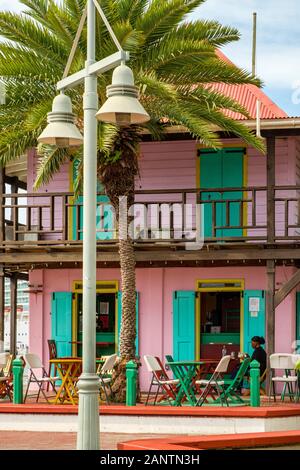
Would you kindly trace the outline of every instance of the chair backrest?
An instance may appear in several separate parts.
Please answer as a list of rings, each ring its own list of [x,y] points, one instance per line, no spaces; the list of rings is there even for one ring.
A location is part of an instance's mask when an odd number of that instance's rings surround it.
[[[9,354],[6,365],[3,369],[4,375],[7,376],[11,376],[12,372],[12,367],[13,357],[15,357],[11,354]]]
[[[149,372],[154,372],[161,371],[161,367],[155,357],[150,355],[144,355],[144,360],[146,365]]]
[[[221,359],[215,370],[215,373],[219,373],[223,374],[227,372],[230,360],[231,360],[231,356],[230,355],[226,355],[221,358]]]
[[[174,362],[173,356],[171,355],[165,355],[165,357],[168,363],[173,362]]]
[[[29,353],[24,356],[26,364],[30,369],[40,369],[44,367],[38,355]]]
[[[245,358],[241,364],[239,369],[238,370],[236,375],[233,379],[227,390],[236,390],[240,385],[243,379],[251,361],[251,359],[249,358]]]
[[[51,339],[46,342],[48,342],[49,354],[49,359],[56,359],[57,357],[57,352],[56,341],[52,339]]]
[[[115,364],[117,359],[117,354],[112,354],[106,358],[104,363],[101,368],[101,374],[104,374],[113,370]]]
[[[295,358],[293,354],[283,353],[275,353],[271,355],[270,356],[270,368],[272,369],[293,370],[295,367]]]
[[[10,353],[0,353],[0,370],[3,369],[5,369],[7,365],[8,360],[10,356]]]

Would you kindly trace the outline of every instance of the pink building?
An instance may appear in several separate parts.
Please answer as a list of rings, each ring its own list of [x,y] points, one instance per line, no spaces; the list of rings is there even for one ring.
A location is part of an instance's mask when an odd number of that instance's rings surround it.
[[[244,122],[255,130],[256,99],[262,102],[262,133],[267,143],[267,155],[262,155],[235,137],[221,134],[223,149],[216,151],[204,148],[182,129],[167,128],[164,142],[151,142],[145,137],[141,146],[140,175],[136,182],[136,201],[145,204],[147,215],[137,223],[136,230],[149,237],[136,239],[137,279],[137,355],[153,354],[162,358],[168,353],[179,359],[210,358],[219,357],[224,344],[228,351],[250,351],[250,338],[255,335],[266,336],[268,351],[292,352],[295,348],[295,341],[300,339],[300,306],[297,293],[299,276],[300,248],[299,194],[300,186],[300,119],[290,118],[254,86],[222,86],[222,91],[234,97],[247,107],[253,119]],[[35,194],[32,189],[38,162],[32,150],[27,158],[27,198],[15,195],[19,210],[12,210],[11,220],[6,230],[1,263],[8,269],[19,268],[29,272],[30,294],[30,350],[48,361],[48,338],[56,339],[60,355],[80,355],[82,287],[81,254],[82,200],[74,200],[71,187],[76,164],[66,164],[52,182]],[[99,195],[99,208],[97,308],[96,310],[98,355],[118,351],[118,335],[121,318],[121,282],[112,214],[106,197]],[[140,371],[142,388],[147,389],[149,377],[143,366]],[[186,221],[179,209],[187,202],[191,215]],[[197,246],[193,237],[196,233],[205,237],[203,246]],[[174,214],[170,216],[161,203],[173,203]],[[99,212],[104,207],[104,223]],[[10,203],[8,197],[4,197],[6,208]],[[242,116],[234,115],[239,121]]]

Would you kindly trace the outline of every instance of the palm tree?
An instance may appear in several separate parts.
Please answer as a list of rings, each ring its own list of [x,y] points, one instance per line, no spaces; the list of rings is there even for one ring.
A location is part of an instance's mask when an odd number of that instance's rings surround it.
[[[214,90],[212,84],[217,83],[241,84],[248,83],[260,85],[259,80],[218,56],[217,49],[228,43],[239,39],[239,33],[235,28],[223,26],[215,21],[189,20],[188,15],[206,0],[101,0],[101,5],[117,36],[124,49],[130,52],[130,61],[141,96],[141,101],[152,118],[147,127],[155,140],[163,136],[163,123],[185,126],[192,136],[208,146],[216,148],[220,145],[218,136],[212,129],[212,124],[239,137],[247,143],[263,151],[263,143],[241,124],[229,118],[224,111],[229,110],[237,111],[248,117],[247,111],[232,99]],[[0,11],[0,33],[4,39],[0,44],[0,77],[6,89],[6,104],[0,108],[0,162],[4,166],[11,160],[16,159],[28,149],[37,145],[37,137],[45,126],[46,114],[50,111],[53,98],[56,94],[55,83],[61,79],[86,0],[63,0],[58,4],[53,0],[20,0],[26,9],[22,15]],[[117,214],[119,207],[119,196],[127,196],[129,206],[134,200],[134,179],[138,172],[138,161],[140,129],[136,127],[121,129],[111,125],[101,124],[99,129],[98,175]],[[123,295],[122,300],[122,323],[120,337],[120,366],[114,388],[118,399],[124,400],[124,365],[127,360],[135,358],[135,257],[132,239],[119,240],[119,248]],[[66,160],[73,158],[72,150],[44,147],[39,149],[41,156],[35,187],[48,182]],[[97,61],[116,51],[106,29],[98,17],[97,22]],[[84,66],[86,48],[86,31],[83,31],[70,73],[75,72]],[[70,92],[79,125],[82,125],[82,86]],[[101,104],[106,99],[105,90],[111,79],[111,73],[107,73],[98,79],[98,90]],[[80,190],[81,170],[75,187]],[[83,154],[80,150],[76,155],[80,162]]]

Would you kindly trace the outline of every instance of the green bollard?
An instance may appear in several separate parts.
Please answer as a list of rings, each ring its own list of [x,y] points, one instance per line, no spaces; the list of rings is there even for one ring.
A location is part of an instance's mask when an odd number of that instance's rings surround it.
[[[254,360],[250,363],[250,406],[253,407],[260,407],[260,365],[258,361]]]
[[[135,406],[136,404],[137,382],[137,366],[136,362],[132,361],[129,361],[126,365],[126,406]]]
[[[22,404],[23,402],[23,362],[20,358],[16,358],[13,362],[13,403],[16,404]]]

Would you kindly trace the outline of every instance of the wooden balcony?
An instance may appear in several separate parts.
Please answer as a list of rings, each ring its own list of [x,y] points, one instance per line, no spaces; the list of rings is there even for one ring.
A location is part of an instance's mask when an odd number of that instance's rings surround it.
[[[269,259],[278,259],[282,261],[299,259],[300,233],[299,200],[300,186],[274,186],[274,196],[271,200],[267,186],[254,187],[165,190],[136,191],[136,203],[134,207],[135,223],[134,241],[137,254],[137,262],[189,262],[210,263],[227,260],[239,262],[253,260],[257,262]],[[75,199],[73,193],[15,193],[3,194],[0,218],[0,263],[36,263],[40,259],[59,263],[60,255],[63,263],[81,262],[83,198]],[[114,213],[105,195],[99,194],[97,200],[97,239],[99,262],[108,263],[118,263],[117,247],[118,243],[118,232],[116,228]],[[204,240],[203,246],[196,247],[202,236]]]

